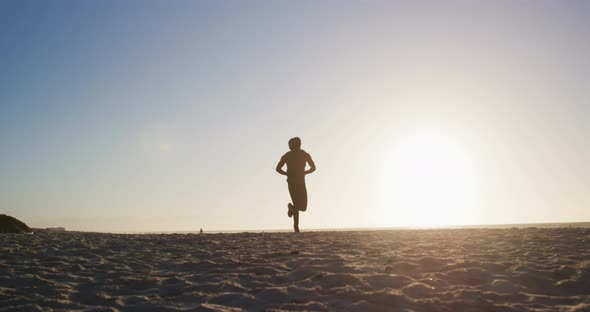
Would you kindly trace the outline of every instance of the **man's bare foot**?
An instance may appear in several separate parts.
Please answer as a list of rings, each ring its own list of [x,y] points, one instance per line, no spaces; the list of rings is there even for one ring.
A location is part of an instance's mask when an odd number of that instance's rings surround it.
[[[288,205],[288,217],[292,217],[293,214],[292,209],[293,211],[293,206],[290,202]]]

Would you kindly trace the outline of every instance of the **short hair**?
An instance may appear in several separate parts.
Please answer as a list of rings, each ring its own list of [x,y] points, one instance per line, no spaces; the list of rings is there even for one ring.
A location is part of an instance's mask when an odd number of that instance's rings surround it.
[[[291,138],[288,142],[289,147],[291,150],[296,149],[300,149],[301,145],[301,139],[298,137],[293,137],[295,138]]]

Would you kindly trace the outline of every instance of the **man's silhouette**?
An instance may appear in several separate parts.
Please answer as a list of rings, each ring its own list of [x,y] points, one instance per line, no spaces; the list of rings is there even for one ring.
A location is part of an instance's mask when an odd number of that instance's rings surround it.
[[[305,211],[307,208],[307,192],[305,182],[305,175],[313,172],[317,169],[311,157],[308,153],[301,149],[301,142],[300,138],[296,137],[289,140],[288,145],[289,145],[290,151],[283,155],[277,165],[276,170],[279,173],[287,176],[288,187],[292,202],[288,204],[288,216],[294,218],[294,228],[295,232],[299,232],[299,211]],[[287,172],[282,169],[285,164],[287,165]],[[306,164],[309,164],[310,169],[306,170]]]

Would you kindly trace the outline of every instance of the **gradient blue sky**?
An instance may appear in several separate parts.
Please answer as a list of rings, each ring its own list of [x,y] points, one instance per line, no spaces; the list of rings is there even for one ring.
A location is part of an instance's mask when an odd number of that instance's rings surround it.
[[[71,229],[117,231],[285,229],[291,226],[285,210],[289,199],[284,178],[273,171],[291,136],[300,136],[319,168],[308,180],[311,207],[302,217],[302,228],[311,228],[590,221],[590,102],[590,2],[580,1],[349,1],[18,1],[0,1],[0,212],[12,215],[34,227],[63,226]],[[415,168],[436,168],[417,174]]]

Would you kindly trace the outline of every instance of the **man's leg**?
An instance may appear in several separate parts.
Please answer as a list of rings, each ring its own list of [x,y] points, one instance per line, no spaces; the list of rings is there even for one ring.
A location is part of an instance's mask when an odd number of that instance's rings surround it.
[[[307,196],[306,187],[304,183],[303,184],[289,183],[289,190],[293,203],[293,207],[292,211],[294,219],[294,228],[295,232],[299,232],[299,211],[305,211],[307,207]]]
[[[291,218],[296,210],[294,206],[295,206],[296,198],[297,198],[296,194],[296,190],[295,186],[291,183],[288,183],[288,188],[291,199],[292,205],[290,202],[288,205],[288,216]]]
[[[296,207],[298,211],[306,211],[308,198],[307,197],[306,184],[304,183],[299,185],[298,186],[298,204]]]
[[[307,207],[307,194],[306,187],[305,183],[300,184],[294,183],[288,183],[289,192],[293,203],[294,209],[292,210],[299,211],[306,211]]]
[[[295,210],[293,213],[294,223],[294,231],[296,232],[300,232],[299,229],[299,211]]]

